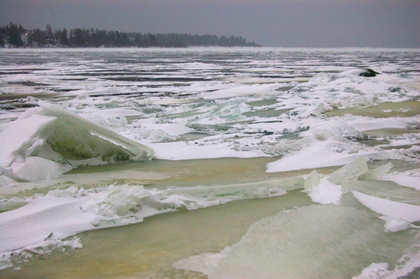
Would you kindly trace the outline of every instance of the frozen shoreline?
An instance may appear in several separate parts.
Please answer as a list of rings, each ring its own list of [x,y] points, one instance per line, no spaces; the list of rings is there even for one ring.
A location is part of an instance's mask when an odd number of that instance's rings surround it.
[[[214,276],[237,271],[224,269],[230,261],[245,261],[253,255],[245,253],[248,241],[255,241],[254,229],[269,237],[271,227],[266,220],[272,220],[274,228],[293,214],[305,218],[311,210],[319,212],[319,222],[335,218],[354,225],[354,231],[365,237],[355,238],[349,232],[350,247],[357,242],[380,236],[379,252],[391,238],[401,235],[401,248],[394,247],[391,259],[359,249],[363,264],[354,264],[348,248],[340,250],[335,244],[327,247],[348,258],[347,267],[364,278],[381,274],[393,278],[418,266],[418,249],[413,238],[418,232],[419,182],[420,127],[418,75],[418,50],[334,49],[193,49],[168,49],[68,50],[0,50],[0,197],[2,241],[3,267],[20,268],[25,257],[80,248],[85,245],[76,233],[143,222],[143,218],[162,213],[206,208],[210,211],[232,201],[261,199],[269,204],[269,197],[287,197],[293,189],[305,190],[298,196],[309,198],[312,203],[293,209],[290,215],[280,210],[267,219],[256,219],[240,240],[211,248],[211,255],[190,254],[169,262],[169,266],[182,259],[206,265],[221,255],[225,259],[203,273]],[[359,68],[368,66],[381,73],[374,77],[361,77]],[[363,231],[361,223],[371,219],[372,234]],[[317,235],[309,226],[299,239]],[[324,270],[341,268],[323,263]],[[259,164],[257,175],[249,164]],[[337,228],[331,225],[324,234],[332,233]],[[315,242],[308,246],[315,251],[320,248]],[[397,261],[404,255],[411,259],[407,262]],[[275,250],[269,258],[280,256]],[[219,158],[237,158],[235,162]],[[371,262],[379,256],[383,262]],[[290,235],[290,244],[297,245]],[[172,273],[182,272],[171,267]],[[241,165],[240,160],[251,160]]]

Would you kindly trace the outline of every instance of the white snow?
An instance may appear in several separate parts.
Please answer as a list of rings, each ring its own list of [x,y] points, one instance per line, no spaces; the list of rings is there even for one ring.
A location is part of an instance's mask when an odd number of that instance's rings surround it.
[[[33,115],[29,116],[28,113],[16,121],[12,123],[7,124],[5,128],[0,135],[0,165],[6,167],[10,166],[14,161],[18,160],[22,160],[24,158],[19,158],[20,149],[29,147],[32,145],[31,142],[39,130],[56,119],[56,117],[51,116],[37,115]]]
[[[404,172],[402,173],[387,173],[383,178],[383,180],[387,180],[392,181],[402,186],[410,187],[420,191],[420,171],[418,168],[417,170]]]
[[[85,119],[54,105],[41,102],[40,107],[27,110],[20,118],[15,121],[5,124],[0,135],[0,165],[3,174],[14,180],[34,181],[55,178],[74,167],[85,164],[100,164],[114,162],[122,160],[150,160],[153,156],[153,150]]]
[[[339,142],[332,140],[327,140],[323,141],[316,141],[308,147],[300,150],[294,154],[288,155],[274,162],[267,164],[267,172],[276,172],[318,168],[334,166],[339,166],[350,163],[357,158],[363,156],[375,159],[386,159],[387,157],[386,153],[376,150],[358,150],[353,148],[348,150],[344,149],[345,145]]]
[[[226,185],[170,188],[158,190],[154,189],[145,189],[140,185],[124,185],[100,187],[87,190],[73,186],[67,189],[50,191],[45,195],[40,195],[24,200],[12,201],[10,202],[21,207],[0,214],[0,254],[9,255],[13,251],[17,253],[21,252],[29,246],[34,247],[42,247],[53,244],[77,233],[97,229],[125,225],[140,222],[146,217],[183,208],[191,210],[223,204],[235,200],[280,196],[286,194],[286,189],[293,189],[301,180],[297,177],[295,180],[285,179],[280,179],[262,182]]]
[[[335,184],[329,181],[327,177],[320,178],[318,172],[314,171],[306,177],[304,185],[305,191],[312,200],[314,202],[322,204],[339,204],[341,199],[342,194],[343,194],[341,186]]]
[[[386,228],[390,231],[396,231],[407,228],[409,226],[403,224],[407,223],[411,223],[420,221],[420,206],[402,203],[371,196],[361,193],[357,191],[352,191],[353,195],[363,204],[371,210],[390,218],[386,219],[387,221]]]
[[[242,49],[196,48],[198,49],[2,50],[5,60],[21,61],[12,67],[6,63],[0,65],[0,71],[7,73],[0,82],[1,94],[6,100],[0,109],[0,208],[5,211],[0,214],[0,250],[6,260],[14,253],[24,253],[24,249],[43,254],[48,246],[81,248],[78,238],[67,239],[78,232],[140,222],[145,217],[182,208],[190,210],[222,204],[233,200],[263,198],[282,195],[293,189],[302,189],[316,205],[262,220],[251,227],[242,240],[219,253],[199,255],[179,262],[182,267],[203,272],[211,278],[231,275],[243,278],[255,273],[255,277],[278,278],[279,271],[291,276],[293,272],[307,272],[302,266],[322,267],[320,273],[332,274],[331,262],[343,255],[337,264],[343,270],[352,266],[351,261],[360,259],[355,254],[372,255],[357,266],[365,266],[387,253],[389,237],[399,237],[394,232],[408,233],[419,228],[413,223],[420,221],[416,191],[420,190],[419,157],[419,115],[381,118],[348,114],[333,116],[335,110],[346,109],[346,113],[380,105],[386,102],[394,103],[392,110],[401,111],[397,104],[406,101],[416,102],[419,95],[419,75],[413,57],[418,56],[418,50],[339,49],[335,50],[281,49]],[[76,177],[90,189],[73,187],[51,191],[47,194],[32,187],[56,187],[61,175],[70,169],[91,165],[153,159],[178,160],[221,158],[226,157],[247,158],[264,156],[277,159],[266,166],[267,176],[283,176],[286,171],[309,170],[310,174],[285,180],[278,179],[245,184],[183,187],[173,188],[146,189],[139,185],[123,185],[101,186],[102,181],[119,181],[141,176],[145,181],[151,176],[138,170],[118,170],[94,176],[81,172]],[[380,262],[367,267],[362,273],[362,278],[394,278],[385,263]],[[357,62],[382,73],[372,79],[359,76],[360,70],[352,67]],[[330,174],[322,175],[318,168],[345,166]],[[38,57],[42,64],[25,64],[26,55]],[[369,170],[368,166],[373,160],[384,161],[381,167]],[[298,273],[295,278],[313,278],[311,274]],[[153,174],[164,179],[166,173],[156,169]],[[125,62],[112,60],[122,54]],[[335,239],[337,246],[331,246],[329,239]],[[406,251],[401,246],[398,257]],[[378,245],[370,244],[379,237]],[[372,253],[372,249],[379,249],[378,254]]]
[[[227,142],[214,142],[210,145],[211,144],[206,145],[193,142],[172,142],[170,143],[148,143],[147,145],[153,149],[155,153],[155,157],[160,159],[175,160],[203,159],[220,158],[227,158],[231,157],[238,158],[251,158],[265,156],[259,152],[237,151],[231,149],[231,144]]]
[[[278,85],[268,84],[261,85],[259,84],[252,85],[241,85],[231,86],[227,88],[218,90],[211,92],[201,93],[200,97],[204,99],[211,99],[228,98],[247,95],[256,94],[265,94],[270,93],[279,87]]]

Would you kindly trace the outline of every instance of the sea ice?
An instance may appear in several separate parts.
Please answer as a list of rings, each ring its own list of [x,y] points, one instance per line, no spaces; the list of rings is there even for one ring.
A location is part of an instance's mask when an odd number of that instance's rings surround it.
[[[230,157],[241,158],[250,158],[267,156],[257,151],[237,151],[232,149],[232,144],[221,139],[219,140],[210,140],[209,137],[204,145],[201,141],[189,142],[178,142],[148,143],[147,145],[155,150],[155,156],[160,159],[175,160],[205,159],[216,158],[226,158]]]
[[[408,204],[380,198],[372,196],[356,191],[352,191],[352,193],[356,199],[360,201],[365,206],[373,211],[388,217],[390,217],[385,220],[387,221],[386,228],[391,231],[396,231],[399,229],[404,229],[409,226],[401,226],[405,222],[412,223],[420,221],[420,206]],[[401,220],[397,222],[395,220]]]
[[[49,180],[58,177],[63,173],[70,170],[71,166],[59,163],[39,157],[30,156],[25,159],[24,163],[15,163],[13,169],[13,177],[16,179],[26,181],[36,181]]]
[[[380,220],[363,211],[354,208],[335,205],[313,205],[282,212],[274,216],[264,218],[252,225],[240,241],[218,253],[213,254],[209,253],[190,257],[176,262],[173,266],[177,268],[202,272],[210,278],[308,278],[349,278],[367,262],[380,258],[384,260],[396,260],[401,256],[386,252],[404,242],[391,237],[381,229]]]
[[[25,199],[15,199],[1,201],[4,210],[9,210],[0,214],[0,258],[2,254],[4,263],[10,260],[12,250],[17,255],[22,254],[29,246],[43,254],[43,247],[60,243],[68,237],[80,232],[98,229],[125,225],[142,222],[144,218],[154,215],[184,209],[193,210],[218,205],[237,200],[272,197],[284,195],[287,191],[303,187],[303,180],[300,176],[259,182],[225,185],[186,187],[159,189],[147,189],[139,185],[114,185],[89,189],[78,188],[73,186],[63,190],[58,189],[49,191],[47,194]]]
[[[343,194],[341,186],[335,184],[329,181],[327,177],[320,178],[319,174],[315,170],[306,177],[304,184],[305,191],[312,200],[313,201],[322,204],[339,204],[342,194]]]
[[[404,173],[388,173],[384,175],[383,179],[392,181],[402,186],[404,186],[416,189],[416,190],[420,191],[420,170],[416,170],[403,172]]]
[[[153,150],[143,145],[124,137],[57,106],[45,103],[40,103],[40,107],[27,110],[18,120],[5,124],[0,135],[0,165],[3,169],[2,175],[5,175],[14,180],[20,180],[33,181],[54,178],[66,171],[80,165],[101,164],[132,160],[149,160],[153,158]]]
[[[309,146],[300,150],[295,153],[287,155],[274,162],[267,164],[267,172],[276,172],[297,170],[306,169],[312,169],[325,167],[338,166],[347,164],[362,156],[365,156],[369,158],[380,159],[386,159],[387,157],[386,153],[373,149],[357,150],[357,144],[342,142],[330,139],[325,140],[316,140]]]
[[[203,99],[210,99],[229,98],[233,97],[240,96],[255,94],[261,94],[274,91],[280,86],[276,84],[265,84],[239,85],[235,85],[228,88],[217,90],[213,92],[206,92],[200,95]]]
[[[364,174],[369,171],[367,165],[365,156],[361,156],[337,170],[332,173],[329,178],[329,180],[335,183],[342,183],[347,182],[351,180],[356,180],[363,174]]]
[[[256,222],[238,243],[215,254],[208,253],[180,261],[178,266],[208,274],[209,278],[229,276],[243,278],[299,278],[351,278],[367,267],[373,270],[372,277],[388,276],[387,263],[391,269],[406,251],[418,244],[415,233],[419,209],[419,171],[413,167],[419,155],[418,117],[419,74],[416,65],[418,53],[414,51],[376,50],[228,49],[198,49],[181,50],[148,49],[54,50],[4,50],[1,87],[4,99],[0,113],[0,184],[3,195],[0,200],[0,247],[4,256],[0,260],[0,269],[10,265],[11,254],[48,253],[50,247],[82,247],[78,238],[64,238],[81,231],[136,223],[151,215],[178,210],[190,210],[219,205],[235,200],[264,198],[282,195],[290,190],[303,188],[316,205],[290,210]],[[86,165],[150,159],[154,156],[151,147],[156,151],[155,158],[172,160],[229,157],[249,157],[268,156],[280,158],[267,166],[267,172],[274,172],[346,165],[334,173],[325,175],[314,172],[306,176],[242,184],[146,189],[137,185],[100,186],[105,181],[149,179],[150,175],[122,166],[106,173],[81,170],[64,178],[93,188],[86,189],[73,187],[51,191],[37,190],[34,185],[55,185],[56,181],[27,183],[18,182],[52,179],[71,168]],[[397,159],[394,172],[390,173],[390,164],[369,171],[365,160]],[[362,77],[353,69],[354,63],[368,65],[382,74],[371,78]],[[44,103],[37,108],[25,109],[46,98],[66,109]],[[166,184],[165,171],[157,164],[154,174]],[[202,134],[192,139],[180,135],[191,132]],[[28,64],[28,55],[35,64]]]

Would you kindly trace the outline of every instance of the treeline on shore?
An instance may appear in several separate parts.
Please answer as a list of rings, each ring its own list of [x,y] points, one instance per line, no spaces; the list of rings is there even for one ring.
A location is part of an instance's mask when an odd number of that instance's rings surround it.
[[[32,48],[57,47],[72,47],[74,48],[87,47],[95,48],[100,47],[178,47],[201,46],[220,46],[224,47],[245,46],[261,46],[253,42],[248,42],[242,37],[236,36],[198,35],[172,33],[168,34],[145,34],[132,32],[128,33],[116,31],[112,31],[93,29],[85,29],[75,28],[68,31],[65,29],[54,29],[48,24],[44,30],[37,29],[27,30],[22,26],[10,22],[10,24],[0,27],[0,47],[28,47]]]

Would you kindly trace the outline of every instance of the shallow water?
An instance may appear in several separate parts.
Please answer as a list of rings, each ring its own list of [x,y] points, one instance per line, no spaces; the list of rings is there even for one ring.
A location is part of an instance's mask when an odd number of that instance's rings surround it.
[[[398,117],[406,117],[415,116],[420,114],[420,107],[417,101],[407,101],[409,102],[393,103],[383,103],[377,106],[367,108],[359,109],[351,108],[353,109],[347,109],[337,110],[329,112],[326,112],[326,115],[331,116],[342,116],[346,114],[350,114],[364,116],[369,116],[377,118]]]
[[[419,50],[320,49],[216,48],[192,49],[152,49],[0,50],[0,251],[0,278],[226,278],[257,278],[263,274],[265,278],[399,278],[419,269],[420,259],[418,248],[420,159]],[[358,75],[367,66],[381,73],[377,77],[367,78]]]
[[[292,192],[285,196],[274,198],[233,202],[225,205],[193,211],[184,211],[151,217],[142,223],[135,225],[111,229],[87,232],[79,235],[85,248],[65,254],[34,260],[24,265],[20,271],[2,271],[2,278],[24,277],[41,278],[96,278],[100,277],[111,278],[145,278],[149,276],[156,278],[174,278],[186,273],[171,267],[172,263],[184,258],[198,253],[215,252],[238,241],[250,225],[262,218],[293,207],[307,205],[311,202],[306,195],[296,192]],[[193,278],[198,278],[200,274],[196,274]]]

